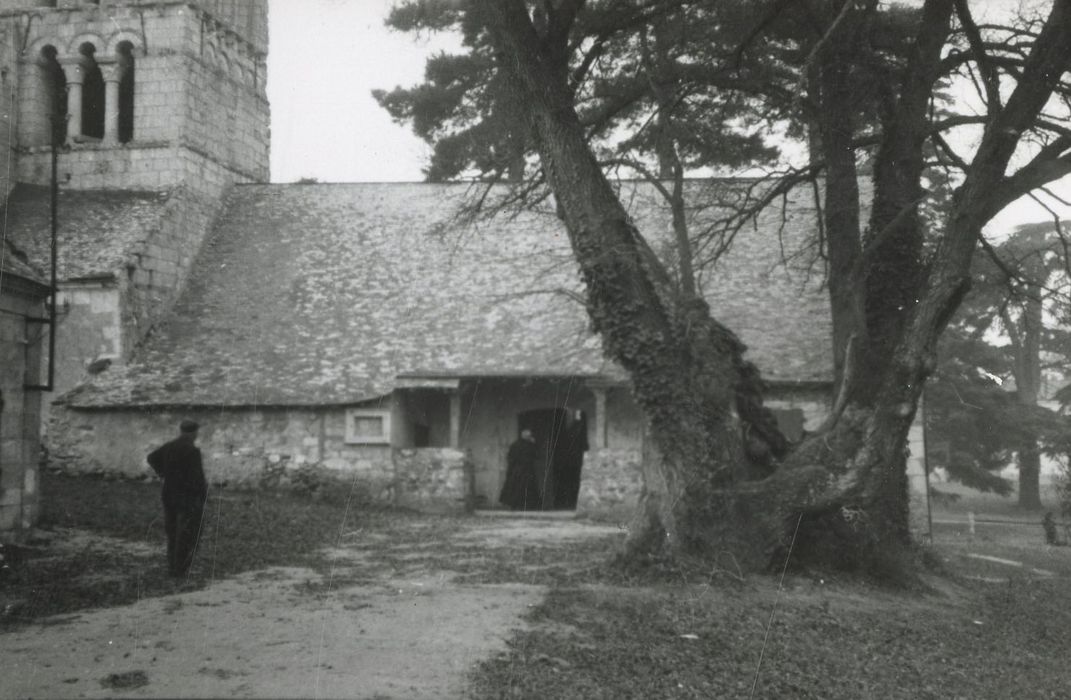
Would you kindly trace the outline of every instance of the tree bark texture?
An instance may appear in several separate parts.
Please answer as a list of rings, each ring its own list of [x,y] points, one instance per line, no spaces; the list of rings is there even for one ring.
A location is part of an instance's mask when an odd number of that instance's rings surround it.
[[[852,12],[817,50],[813,64],[807,68],[811,101],[815,106],[813,147],[819,150],[811,156],[820,158],[827,164],[823,212],[823,225],[829,268],[829,290],[833,328],[833,354],[835,385],[838,392],[843,379],[850,339],[853,352],[862,352],[867,345],[862,276],[856,272],[861,253],[860,206],[855,147],[856,116],[861,110],[853,77],[851,57],[861,38],[862,13]]]
[[[1037,406],[1041,383],[1042,287],[1045,279],[1045,273],[1040,256],[1029,256],[1022,268],[1024,302],[1022,316],[1016,327],[1008,327],[1008,333],[1013,336],[1013,347],[1015,355],[1014,372],[1018,404],[1032,408]],[[1030,436],[1017,450],[1019,476],[1018,507],[1029,510],[1040,510],[1042,506],[1040,495],[1040,453],[1036,437]]]
[[[922,198],[923,149],[928,125],[927,114],[939,68],[941,53],[950,34],[954,0],[927,0],[920,16],[914,51],[909,57],[894,107],[883,116],[881,141],[874,165],[874,193],[866,245],[869,249],[865,263],[865,299],[867,338],[862,376],[879,377],[883,375],[912,308],[918,300],[917,293],[923,274],[922,242],[923,234],[918,211]],[[852,394],[856,399],[870,405],[876,397],[877,383],[864,382]]]

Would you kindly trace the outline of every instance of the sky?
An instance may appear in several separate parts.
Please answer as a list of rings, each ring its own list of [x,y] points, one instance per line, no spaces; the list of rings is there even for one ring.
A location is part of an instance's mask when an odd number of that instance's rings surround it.
[[[269,11],[268,95],[271,106],[271,179],[276,182],[291,182],[303,177],[313,177],[322,182],[355,182],[420,181],[430,150],[407,126],[395,124],[371,96],[372,89],[414,85],[422,80],[425,59],[437,51],[457,49],[457,39],[440,36],[418,36],[388,30],[383,21],[395,0],[270,0]],[[986,231],[998,231],[1032,221],[1051,220],[1051,214],[1028,200],[1021,200],[997,216]],[[1041,195],[1064,218],[1071,218],[1071,206]],[[1055,187],[1065,201],[1071,201],[1071,177]],[[1019,0],[986,0],[989,5],[1017,4]]]
[[[383,22],[394,0],[269,0],[268,96],[271,107],[271,180],[288,183],[303,177],[316,177],[320,182],[419,181],[430,149],[406,127],[395,124],[371,96],[372,89],[412,85],[421,82],[426,58],[436,52],[457,45],[455,40],[442,37],[417,37],[388,30]]]

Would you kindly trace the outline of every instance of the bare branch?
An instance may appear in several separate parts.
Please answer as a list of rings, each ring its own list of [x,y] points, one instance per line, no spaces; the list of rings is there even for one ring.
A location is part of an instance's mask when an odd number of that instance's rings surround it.
[[[1017,199],[1071,173],[1071,153],[1066,153],[1056,158],[1052,154],[1060,150],[1051,146],[1042,150],[1032,161],[1011,176],[1002,179],[986,202],[986,212],[989,218]]]
[[[979,29],[975,23],[966,0],[954,0],[957,15],[966,34],[973,54],[983,78],[988,107],[993,114],[1001,109],[1001,103],[999,87],[999,77],[986,52]]]
[[[1062,258],[1064,267],[1064,271],[1071,280],[1071,243],[1069,243],[1068,238],[1063,229],[1062,222],[1057,212],[1033,193],[1029,193],[1029,196],[1052,216],[1055,230],[1059,239],[1063,251]],[[1058,197],[1046,188],[1040,188],[1040,189],[1067,206],[1068,202]]]
[[[934,133],[931,137],[940,149],[955,166],[965,171],[969,168],[969,164],[961,157],[960,157],[940,134]]]

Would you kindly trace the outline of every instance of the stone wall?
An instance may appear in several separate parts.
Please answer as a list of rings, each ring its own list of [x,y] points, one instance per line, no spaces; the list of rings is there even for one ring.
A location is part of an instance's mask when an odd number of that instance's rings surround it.
[[[213,159],[240,174],[248,181],[264,182],[268,179],[269,108],[262,81],[255,92],[244,82],[254,80],[250,75],[236,80],[228,67],[187,57],[184,68],[188,76],[188,91],[181,140],[183,146],[208,159]]]
[[[352,484],[377,501],[410,507],[444,511],[461,511],[470,506],[473,480],[472,462],[464,451],[453,448],[392,448],[388,445],[357,445],[345,443],[344,409],[221,409],[138,411],[73,411],[58,405],[53,415],[53,430],[58,437],[49,460],[51,467],[78,474],[98,474],[140,479],[153,477],[144,459],[149,451],[177,435],[177,424],[184,418],[191,418],[202,424],[198,440],[204,459],[206,475],[211,483],[239,487],[270,487],[288,484],[299,470],[313,468],[332,473],[339,482]]]
[[[358,484],[375,500],[412,507],[451,511],[474,506],[478,497],[488,506],[497,499],[497,487],[505,470],[504,453],[516,429],[516,412],[530,406],[541,407],[548,398],[537,391],[527,396],[504,394],[496,402],[486,393],[486,405],[466,399],[462,447],[413,448],[345,443],[345,408],[156,410],[90,411],[55,408],[52,464],[79,473],[111,473],[138,478],[150,476],[144,458],[151,449],[175,436],[178,422],[185,416],[202,423],[200,442],[210,482],[241,486],[263,486],[286,480],[286,475],[307,466],[330,470],[343,480]],[[577,511],[581,514],[628,520],[643,489],[642,462],[645,445],[641,442],[610,447],[593,446],[584,456]],[[909,472],[912,488],[912,517],[917,536],[928,532],[925,493],[926,482],[921,449],[921,426],[911,429]],[[802,409],[809,423],[822,420],[821,401],[781,397],[782,405]],[[475,457],[481,454],[494,454],[494,460],[482,464]],[[397,420],[405,414],[403,406],[392,404]],[[587,400],[578,398],[577,405],[583,406]]]
[[[199,0],[196,4],[206,12],[210,18],[236,30],[239,34],[252,43],[257,50],[265,53],[268,49],[269,32],[268,27],[268,3],[264,0]],[[137,0],[142,3],[148,4],[156,0]]]
[[[474,484],[473,464],[464,451],[452,448],[402,448],[393,450],[393,462],[395,470],[395,503],[400,506],[439,511],[458,512],[471,509]]]
[[[194,5],[202,9],[210,22],[235,32],[252,43],[254,50],[263,53],[268,50],[268,0],[199,0],[195,2],[182,2],[162,0],[97,0],[93,2],[86,0],[0,0],[0,12],[10,12],[35,8],[39,9],[54,8],[79,12],[83,15],[110,16],[119,11],[158,11],[160,7],[170,5]]]
[[[122,344],[119,294],[115,285],[97,284],[75,284],[61,285],[56,333],[57,356],[54,369],[54,391],[45,398],[50,399],[72,388],[88,377],[87,369],[93,361],[108,358],[113,362],[120,364],[125,356]],[[46,399],[42,412],[43,424],[47,426],[50,407]]]
[[[585,454],[577,508],[578,514],[618,517],[626,520],[636,506],[643,488],[643,480],[641,463],[642,453],[641,449],[603,448],[590,450]]]
[[[0,391],[3,404],[0,408],[0,539],[17,539],[21,532],[33,527],[38,518],[38,464],[40,459],[39,416],[41,401],[40,392],[26,389],[26,383],[37,383],[41,357],[40,343],[30,342],[42,330],[40,325],[26,326],[25,317],[41,317],[44,312],[39,297],[12,291],[13,277],[5,273],[0,286]]]
[[[10,175],[16,171],[13,161],[17,139],[12,138],[16,121],[18,93],[18,56],[17,51],[18,35],[17,28],[13,23],[0,21],[0,204],[4,201],[15,183]]]
[[[57,405],[53,409],[51,456],[52,465],[72,472],[112,474],[133,478],[150,476],[144,457],[150,450],[177,435],[177,425],[184,418],[190,418],[202,424],[199,441],[205,461],[206,474],[211,482],[242,486],[257,486],[279,463],[289,470],[308,465],[318,465],[360,480],[380,499],[390,500],[393,476],[391,447],[384,445],[352,445],[344,443],[345,423],[343,409],[227,409],[78,411]]]

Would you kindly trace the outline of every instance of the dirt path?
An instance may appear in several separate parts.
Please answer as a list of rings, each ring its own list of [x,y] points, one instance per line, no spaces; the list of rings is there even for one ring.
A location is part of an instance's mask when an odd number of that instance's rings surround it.
[[[478,662],[503,649],[512,631],[524,625],[522,614],[543,599],[544,586],[518,584],[469,584],[458,581],[458,568],[485,551],[522,546],[550,547],[613,533],[614,529],[571,521],[476,519],[463,529],[437,541],[437,558],[428,558],[427,547],[409,537],[395,544],[352,533],[348,544],[330,552],[336,565],[327,577],[309,569],[278,568],[246,574],[200,590],[143,600],[136,604],[50,619],[26,629],[0,635],[0,656],[4,658],[0,689],[2,697],[267,697],[448,698],[462,695],[466,673]]]

